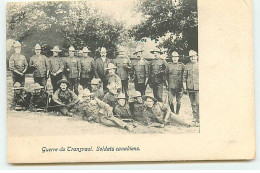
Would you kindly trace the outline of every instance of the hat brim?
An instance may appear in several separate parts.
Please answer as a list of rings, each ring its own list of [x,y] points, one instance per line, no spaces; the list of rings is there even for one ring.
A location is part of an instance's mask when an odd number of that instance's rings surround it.
[[[58,81],[57,83],[58,87],[61,83],[64,83],[68,85],[69,85],[69,82],[67,81]]]
[[[94,95],[94,93],[91,93],[87,95],[82,95],[82,97],[86,97]]]
[[[139,50],[141,51],[137,51],[132,54],[134,55],[140,52],[144,52],[144,50]]]
[[[90,53],[92,51],[82,51],[82,53]]]
[[[16,87],[11,88],[15,90],[24,89],[24,87],[17,87],[15,88]]]
[[[105,70],[113,69],[117,69],[117,67],[112,67],[114,68],[105,68]]]
[[[150,51],[150,53],[154,54],[154,52],[159,52],[157,53],[163,54],[163,52],[159,51]]]
[[[62,50],[57,50],[51,49],[52,52],[62,52]]]

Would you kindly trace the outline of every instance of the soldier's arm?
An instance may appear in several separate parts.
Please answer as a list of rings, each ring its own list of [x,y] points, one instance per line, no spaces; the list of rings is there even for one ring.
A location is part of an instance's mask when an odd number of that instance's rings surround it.
[[[71,93],[72,99],[72,103],[76,103],[79,102],[78,96],[72,91],[70,90],[68,91]]]
[[[60,64],[59,69],[56,73],[56,75],[63,72],[64,70],[64,61],[60,59],[60,63],[59,66]]]
[[[113,108],[109,105],[103,101],[102,101],[97,98],[95,98],[99,106],[104,109],[109,113],[111,114],[113,112]]]
[[[21,73],[24,74],[26,72],[28,67],[28,63],[25,57],[23,56],[24,61],[24,65],[25,67],[23,72]]]
[[[149,63],[145,60],[146,61],[145,64],[145,73],[146,79],[145,84],[147,84],[149,77],[149,71],[150,71],[149,67]]]
[[[60,100],[58,97],[59,89],[53,94],[52,98],[54,102],[60,105],[64,105]]]
[[[183,76],[183,88],[186,93],[186,84],[188,75],[187,64],[184,69]]]
[[[81,71],[81,63],[80,59],[77,59],[77,63],[78,73],[78,77],[80,77]]]
[[[47,79],[49,75],[48,62],[48,58],[45,56],[44,57],[45,61],[46,75]]]
[[[97,59],[93,61],[94,72],[95,74],[95,78],[99,78],[99,76],[97,72],[98,66],[97,68],[98,64]]]

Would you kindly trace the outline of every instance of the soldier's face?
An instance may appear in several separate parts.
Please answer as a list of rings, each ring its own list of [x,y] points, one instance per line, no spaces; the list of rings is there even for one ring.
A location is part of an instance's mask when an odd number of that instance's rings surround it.
[[[19,94],[20,92],[20,90],[19,89],[15,89],[14,92],[15,94]]]
[[[158,52],[154,52],[154,56],[155,58],[159,58],[160,57],[160,53]]]
[[[61,90],[64,91],[67,89],[67,84],[65,83],[61,83],[60,86]]]
[[[69,56],[72,57],[76,54],[75,53],[74,51],[69,51]]]
[[[108,70],[109,74],[115,74],[115,69],[110,69]]]
[[[138,103],[143,103],[142,97],[137,97],[136,99]]]
[[[91,87],[93,91],[94,91],[98,89],[98,86],[97,85],[93,85],[92,83]]]
[[[88,103],[91,101],[91,96],[83,96],[84,101]]]
[[[141,59],[142,55],[142,52],[138,52],[137,54],[136,52],[137,59]]]
[[[120,99],[119,98],[118,103],[120,106],[124,106],[126,102],[125,99]]]
[[[17,52],[18,54],[21,53],[21,47],[15,47],[14,49],[16,54]]]
[[[103,51],[99,54],[101,54],[101,57],[106,57],[107,53],[106,51]]]
[[[145,102],[145,103],[148,108],[152,108],[154,104],[154,103],[153,99],[149,98],[147,98]]]
[[[196,55],[194,55],[190,57],[190,59],[192,63],[196,63],[198,59],[198,56]]]
[[[173,64],[174,63],[178,63],[179,57],[172,57]]]
[[[58,52],[55,52],[54,50],[53,55],[54,56],[58,56]]]
[[[88,57],[88,52],[84,52],[83,55],[84,57]]]
[[[42,52],[41,51],[40,49],[36,49],[35,51],[36,55],[38,55]]]
[[[126,53],[124,52],[119,52],[118,56],[121,57],[125,57],[126,55]]]

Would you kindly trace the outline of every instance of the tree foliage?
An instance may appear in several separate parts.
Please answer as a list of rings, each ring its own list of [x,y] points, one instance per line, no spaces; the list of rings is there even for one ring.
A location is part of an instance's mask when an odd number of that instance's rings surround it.
[[[53,46],[58,45],[64,50],[61,54],[65,57],[67,51],[70,46],[74,46],[77,50],[81,49],[85,46],[88,46],[92,52],[92,56],[98,56],[97,49],[103,46],[108,49],[108,56],[113,57],[116,49],[116,45],[120,40],[120,34],[124,28],[123,27],[122,23],[116,21],[104,15],[85,1],[72,1],[70,2],[47,2],[9,3],[7,7],[7,39],[11,39],[18,40],[23,43],[24,47],[23,52],[27,57],[27,58],[34,54],[33,50],[36,43],[40,43],[43,47],[43,54],[49,56],[52,54],[50,50]]]
[[[173,51],[177,51],[182,54],[187,54],[188,50],[193,49],[197,51],[198,49],[198,29],[197,0],[139,0],[138,5],[137,11],[142,12],[144,19],[140,24],[133,27],[130,32],[133,37],[137,40],[142,40],[146,37],[150,38],[156,42],[159,42],[160,47],[168,48],[168,53]],[[177,4],[173,4],[177,2]]]

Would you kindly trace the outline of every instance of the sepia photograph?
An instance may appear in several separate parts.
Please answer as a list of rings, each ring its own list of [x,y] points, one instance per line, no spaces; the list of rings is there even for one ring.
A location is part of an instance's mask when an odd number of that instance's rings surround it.
[[[115,1],[47,1],[25,2],[7,2],[6,21],[6,41],[7,122],[8,137],[25,136],[48,136],[94,134],[179,134],[200,133],[199,94],[199,65],[198,42],[198,21],[197,0],[120,0]]]

